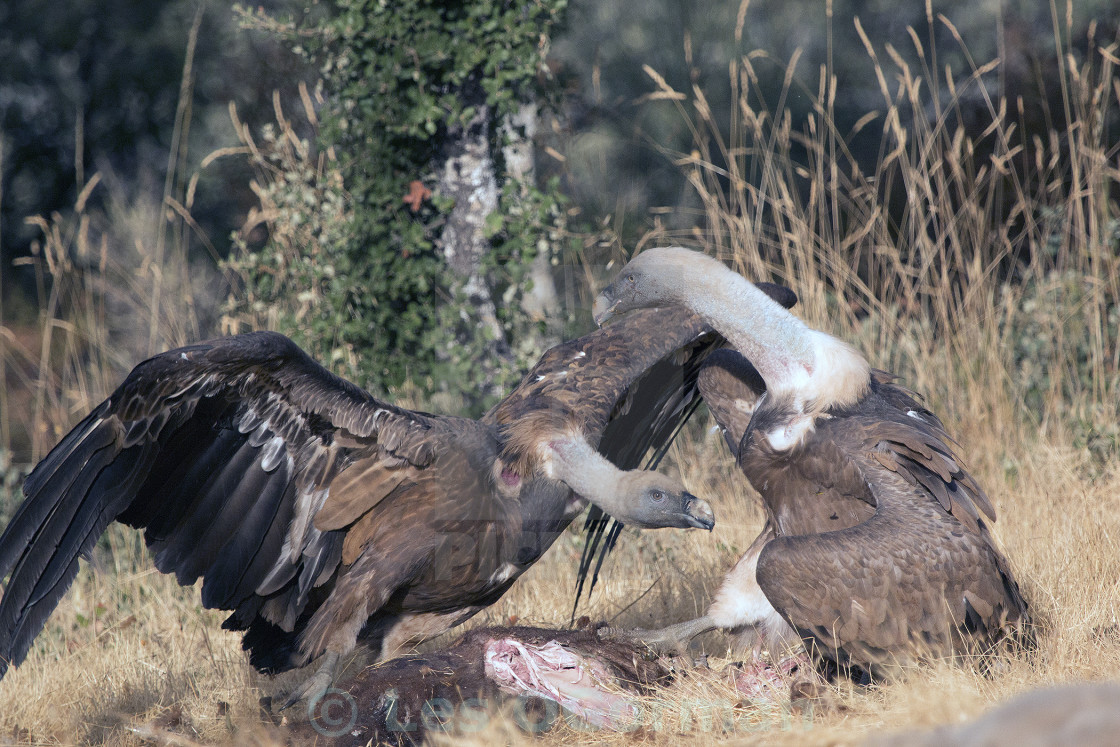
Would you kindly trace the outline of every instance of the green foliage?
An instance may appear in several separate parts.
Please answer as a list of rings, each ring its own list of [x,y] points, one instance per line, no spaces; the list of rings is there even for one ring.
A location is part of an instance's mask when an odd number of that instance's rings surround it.
[[[1017,309],[1017,314],[1009,314],[1004,324],[1012,327],[1004,331],[1004,338],[1014,341],[1010,354],[1009,369],[1016,378],[1027,409],[1040,414],[1048,401],[1072,402],[1083,392],[1100,396],[1116,372],[1108,340],[1112,332],[1120,328],[1120,306],[1110,287],[1083,266],[1066,266],[1064,243],[1069,240],[1065,214],[1050,207],[1039,211],[1040,224],[1045,227],[1039,246],[1040,260],[1049,269],[1030,275],[1017,284],[1003,284],[1005,304]],[[1120,219],[1106,220],[1103,235],[1102,258],[1106,264],[1120,252]],[[1115,435],[1100,440],[1089,425],[1078,438],[1082,445],[1098,444],[1093,449],[1103,448],[1102,443],[1116,444]]]
[[[1112,330],[1120,328],[1120,305],[1111,302],[1090,278],[1075,270],[1055,271],[1038,280],[1032,280],[1017,290],[1005,284],[1004,293],[1018,293],[1019,314],[1013,317],[1016,328],[1005,333],[1005,338],[1015,341],[1010,363],[1028,410],[1040,413],[1048,400],[1071,401],[1079,394],[1092,391],[1103,379],[1098,341],[1093,328],[1102,323]],[[1096,437],[1086,431],[1084,441],[1093,441]]]
[[[256,192],[271,230],[267,245],[253,252],[242,237],[236,238],[237,248],[225,265],[241,282],[240,292],[226,312],[233,315],[232,332],[242,327],[279,329],[289,334],[311,355],[348,377],[357,376],[355,361],[329,315],[322,312],[345,300],[348,288],[339,275],[347,271],[346,254],[337,250],[347,242],[350,204],[334,159],[317,159],[309,143],[298,139],[291,127],[280,129],[270,126],[263,130],[259,143],[251,142],[252,163],[263,177],[256,185]]]
[[[477,340],[479,326],[458,278],[449,271],[439,242],[452,200],[437,193],[421,201],[405,201],[419,183],[433,190],[450,142],[483,119],[502,192],[499,211],[485,221],[494,251],[485,261],[486,280],[510,333],[526,326],[515,310],[525,269],[554,231],[562,213],[553,187],[545,192],[507,177],[501,160],[502,122],[525,103],[536,101],[548,36],[564,11],[567,0],[443,2],[420,0],[387,3],[376,0],[343,0],[332,17],[306,30],[274,22],[270,28],[286,29],[293,46],[319,63],[328,94],[318,146],[335,154],[344,192],[308,172],[283,176],[271,197],[283,210],[274,220],[291,220],[315,235],[306,246],[273,239],[250,259],[237,261],[246,275],[254,314],[268,309],[277,326],[321,356],[326,345],[333,365],[359,351],[363,371],[344,371],[372,390],[386,390],[413,379],[427,394],[443,386],[467,395],[477,409],[485,404],[470,393],[492,387],[492,374],[476,364],[485,340]]]

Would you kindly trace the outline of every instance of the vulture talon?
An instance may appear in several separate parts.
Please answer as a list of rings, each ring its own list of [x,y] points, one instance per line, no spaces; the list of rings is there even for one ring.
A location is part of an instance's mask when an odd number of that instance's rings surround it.
[[[314,675],[306,680],[291,692],[279,710],[283,711],[306,699],[309,712],[314,711],[316,705],[327,693],[336,678],[340,657],[339,653],[329,651],[323,655],[323,662]]]

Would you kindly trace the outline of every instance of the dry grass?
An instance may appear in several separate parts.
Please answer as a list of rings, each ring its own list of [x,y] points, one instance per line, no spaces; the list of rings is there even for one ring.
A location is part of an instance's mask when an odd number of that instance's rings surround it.
[[[661,84],[659,97],[676,102],[696,134],[696,152],[678,157],[697,193],[697,227],[684,234],[656,231],[647,243],[690,243],[724,255],[751,277],[770,277],[790,284],[801,296],[800,314],[813,324],[856,343],[878,366],[896,371],[943,416],[1000,515],[996,530],[1039,621],[1038,649],[1004,660],[989,674],[969,665],[920,667],[901,681],[863,690],[838,688],[839,712],[798,719],[780,708],[742,704],[721,670],[736,655],[719,634],[704,639],[713,671],[693,673],[643,704],[651,721],[638,735],[582,734],[562,726],[537,742],[690,743],[700,736],[781,744],[852,743],[875,731],[929,726],[965,720],[1021,691],[1058,682],[1113,678],[1120,669],[1120,474],[1116,458],[1120,395],[1120,279],[1117,144],[1104,140],[1120,100],[1115,42],[1078,63],[1062,58],[1069,127],[1018,146],[1015,102],[989,101],[995,123],[980,146],[954,125],[955,95],[934,101],[926,94],[937,71],[908,69],[887,50],[875,50],[883,95],[882,109],[861,126],[882,129],[882,157],[870,174],[853,163],[831,122],[834,80],[821,76],[814,118],[805,129],[762,107],[754,93],[756,56],[732,70],[741,104],[730,145],[720,143],[700,90],[678,93]],[[262,678],[248,667],[236,636],[219,630],[220,614],[200,609],[197,592],[153,571],[137,534],[114,527],[50,620],[27,662],[0,682],[0,742],[132,744],[139,741],[270,742],[270,731],[258,720],[258,697],[285,689],[291,678]],[[713,501],[720,520],[715,533],[627,532],[584,614],[621,624],[649,626],[686,619],[704,610],[723,572],[754,537],[762,521],[752,493],[715,436],[696,426],[674,446],[671,461],[695,491]],[[108,340],[95,288],[88,303],[45,306],[38,372],[36,426],[48,443],[110,388],[120,365]],[[572,530],[475,624],[518,622],[566,626],[581,538]],[[41,262],[48,283],[75,253],[47,225]],[[509,720],[497,720],[467,743],[528,742]],[[904,198],[901,212],[889,217],[883,203],[897,185]],[[797,166],[789,154],[796,146],[808,151],[810,167]],[[144,317],[161,329],[176,315],[154,312]],[[172,330],[159,337],[171,344],[192,330]],[[142,262],[134,284],[145,283]]]

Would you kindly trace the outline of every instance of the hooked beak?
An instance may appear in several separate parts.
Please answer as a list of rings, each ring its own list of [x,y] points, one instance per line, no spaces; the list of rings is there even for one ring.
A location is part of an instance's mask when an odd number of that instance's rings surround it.
[[[714,528],[715,522],[714,511],[708,502],[689,493],[685,493],[683,506],[685,517],[690,526],[710,531]]]
[[[615,310],[619,304],[619,300],[612,300],[609,287],[598,295],[593,305],[593,318],[596,324],[600,327],[612,317]]]

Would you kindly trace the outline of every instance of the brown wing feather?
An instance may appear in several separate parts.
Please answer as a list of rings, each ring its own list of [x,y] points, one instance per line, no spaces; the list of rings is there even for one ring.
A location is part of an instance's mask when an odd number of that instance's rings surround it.
[[[549,350],[512,393],[483,419],[499,426],[503,442],[503,459],[523,475],[531,473],[541,439],[549,434],[582,434],[592,445],[597,445],[608,423],[623,402],[630,386],[653,365],[704,335],[716,336],[700,319],[683,308],[667,308],[636,311],[597,331]]]
[[[877,480],[876,493],[882,505],[873,518],[849,529],[817,535],[780,537],[768,544],[759,560],[756,579],[769,600],[819,655],[881,675],[926,656],[943,657],[962,651],[983,650],[1007,633],[1020,634],[1029,622],[1026,606],[1003,558],[986,531],[981,535],[961,531],[958,522],[899,476]]]
[[[912,393],[885,379],[885,374],[874,372],[878,375],[873,381],[875,396],[870,397],[861,414],[845,421],[863,424],[849,435],[853,438],[860,438],[861,450],[875,453],[877,461],[907,477],[909,482],[923,487],[940,502],[943,507],[972,531],[979,531],[978,518],[982,514],[992,521],[996,518],[995,509],[977,482],[965,469],[952,447],[953,442],[938,418],[921,406]]]
[[[359,460],[345,470],[332,482],[328,499],[314,517],[314,524],[321,532],[344,529],[373,509],[386,497],[405,481],[415,479],[420,470],[411,465],[388,460],[380,453]]]
[[[630,463],[618,466],[632,469],[650,444],[672,434],[673,428],[691,412],[695,381],[684,381],[685,375],[694,375],[702,358],[725,343],[722,338],[693,313],[682,307],[637,309],[613,321],[609,326],[547,351],[535,367],[523,379],[515,390],[483,419],[499,426],[503,441],[503,460],[523,475],[531,472],[540,438],[549,433],[580,434],[593,445],[598,445],[608,424],[629,410],[633,387],[639,385],[655,365],[672,356],[676,358],[667,369],[680,378],[674,382],[654,381],[644,385],[655,390],[645,403],[684,410],[655,413],[652,417],[642,412],[636,420],[654,436],[643,439],[641,449],[622,449],[628,453],[613,455]],[[798,301],[795,292],[783,286],[760,281],[756,286],[788,310]],[[669,426],[669,434],[661,434],[662,426]]]
[[[920,396],[898,384],[892,374],[878,370],[873,370],[873,387],[879,397],[893,410],[889,417],[896,419],[905,416],[902,428],[895,431],[896,437],[884,436],[883,441],[890,444],[895,452],[936,475],[944,485],[946,496],[952,496],[952,503],[960,503],[959,511],[953,511],[951,505],[944,502],[940,490],[933,486],[933,479],[922,480],[938,497],[944,507],[970,526],[975,518],[982,514],[992,521],[996,521],[996,512],[985,493],[970,473],[966,471],[952,448],[957,444],[947,433],[940,419],[920,403]]]
[[[856,468],[873,496],[874,514],[862,522],[838,531],[775,538],[761,554],[757,571],[758,582],[773,605],[823,656],[876,672],[929,655],[941,656],[988,645],[1008,632],[1021,634],[1029,623],[1027,608],[1006,562],[975,508],[989,505],[973,479],[959,465],[936,418],[915,418],[912,399],[901,400],[893,390],[885,396],[875,394],[851,411],[820,421],[816,432],[803,443],[794,458],[804,476],[814,460],[837,473],[847,466]],[[779,480],[776,472],[760,479]],[[894,404],[901,401],[907,408],[900,411]]]
[[[727,348],[713,352],[705,362],[698,378],[699,392],[722,430],[726,441],[733,453],[737,453],[742,439],[749,425],[759,398],[765,391],[765,384],[758,372],[742,354]]]

